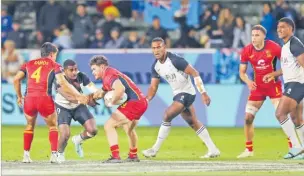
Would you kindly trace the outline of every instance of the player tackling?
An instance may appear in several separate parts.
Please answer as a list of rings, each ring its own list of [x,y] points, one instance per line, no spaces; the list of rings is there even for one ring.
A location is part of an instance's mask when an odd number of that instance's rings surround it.
[[[14,79],[14,87],[17,94],[17,103],[21,108],[23,105],[23,97],[21,91],[21,81],[27,77],[27,86],[25,95],[24,99],[24,112],[27,122],[24,132],[23,137],[24,141],[24,149],[23,162],[28,163],[32,162],[30,155],[30,150],[32,142],[34,135],[34,129],[36,121],[37,115],[39,113],[43,116],[46,123],[49,129],[49,139],[51,146],[51,152],[50,163],[57,163],[57,146],[58,140],[57,117],[54,102],[52,98],[52,85],[55,78],[61,87],[64,92],[68,92],[74,98],[81,103],[86,104],[88,100],[87,97],[81,94],[73,87],[69,84],[65,78],[60,65],[55,62],[57,56],[58,50],[56,46],[50,43],[46,42],[41,47],[41,58],[36,59],[28,62],[23,65],[20,70],[16,75]]]
[[[147,98],[150,102],[156,94],[160,81],[160,77],[163,77],[171,86],[174,95],[173,102],[167,109],[163,117],[163,121],[160,127],[157,139],[152,148],[143,151],[143,155],[147,157],[155,157],[165,139],[168,137],[171,127],[171,122],[176,116],[180,114],[190,127],[194,129],[201,140],[206,144],[209,152],[200,158],[212,158],[220,156],[220,152],[213,142],[209,135],[207,128],[198,120],[195,111],[194,106],[192,105],[195,99],[196,92],[191,80],[191,76],[194,77],[195,84],[201,96],[203,103],[209,106],[211,101],[207,93],[202,80],[200,77],[198,72],[183,58],[177,55],[167,51],[164,40],[158,37],[153,39],[151,45],[153,53],[156,59],[152,67],[152,78],[146,99]]]
[[[84,157],[82,146],[83,141],[94,137],[97,133],[97,128],[95,120],[89,110],[87,106],[83,104],[79,104],[77,100],[73,97],[63,91],[60,85],[56,84],[56,92],[55,101],[56,109],[58,117],[58,122],[60,134],[58,145],[58,162],[65,162],[65,157],[64,152],[67,145],[68,140],[70,136],[70,125],[72,119],[79,122],[83,126],[85,130],[81,133],[72,137],[72,142],[74,143],[77,154],[81,157]],[[97,90],[94,83],[82,72],[79,71],[76,63],[72,60],[68,59],[63,63],[65,77],[70,84],[74,87],[82,94],[82,88],[86,88],[92,93],[96,92]]]

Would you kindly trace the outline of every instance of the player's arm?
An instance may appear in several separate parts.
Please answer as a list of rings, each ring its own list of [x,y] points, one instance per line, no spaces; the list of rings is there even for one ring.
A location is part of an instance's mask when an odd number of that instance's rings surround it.
[[[247,83],[251,81],[248,76],[246,72],[247,72],[247,64],[245,64],[241,63],[239,67],[239,73],[241,80],[247,84]]]
[[[73,103],[77,104],[78,102],[78,101],[75,97],[68,93],[62,90],[60,86],[58,89],[57,87],[57,92],[62,95],[65,99],[72,103]]]
[[[94,94],[93,95],[94,100],[95,99],[99,99],[103,98],[106,92],[102,89],[98,89],[96,86],[85,73],[80,72],[82,78],[82,82],[84,87],[89,90],[90,93],[93,93],[91,94],[90,95]]]
[[[294,38],[292,38],[290,42],[290,50],[292,54],[296,57],[299,64],[303,67],[304,67],[304,46],[302,42],[298,39]]]
[[[206,89],[205,89],[203,81],[200,76],[198,71],[189,64],[188,64],[184,71],[186,74],[190,75],[194,78],[194,82],[197,89],[201,95],[202,96],[202,100],[208,107],[210,104],[211,100],[207,93]]]
[[[14,83],[14,88],[16,92],[17,96],[17,102],[20,107],[22,106],[22,99],[21,86],[21,82],[25,77],[26,74],[24,73],[26,72],[21,71],[17,72],[17,73],[14,78],[13,85]]]
[[[61,91],[66,92],[68,94],[69,94],[80,103],[85,104],[87,104],[88,100],[87,97],[81,94],[80,93],[75,87],[74,87],[65,79],[64,74],[65,73],[61,72],[55,75],[57,82],[60,86],[61,87]]]
[[[158,86],[160,82],[160,78],[154,78],[154,76],[151,80],[151,81],[148,91],[146,98],[148,101],[151,101],[155,95],[158,89]]]
[[[155,67],[155,66],[157,62],[155,61],[153,65],[152,64],[151,77],[152,77],[150,85],[148,91],[146,98],[149,101],[151,101],[155,95],[158,89],[158,86],[160,82],[160,75],[156,72]]]
[[[108,107],[110,107],[118,102],[123,96],[125,92],[125,87],[119,79],[116,79],[112,84],[112,88],[114,92],[113,93],[112,102],[110,102],[108,103]]]

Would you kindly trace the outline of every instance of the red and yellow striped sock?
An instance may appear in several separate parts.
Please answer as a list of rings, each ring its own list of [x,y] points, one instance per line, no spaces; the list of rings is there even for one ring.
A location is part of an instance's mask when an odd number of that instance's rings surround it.
[[[137,156],[137,148],[132,148],[134,149],[130,149],[129,153],[129,157],[132,158],[136,158]]]
[[[32,130],[25,130],[23,134],[24,142],[24,149],[25,151],[29,151],[31,147],[31,144],[33,139],[33,135],[34,135]]]
[[[246,147],[248,150],[248,151],[252,152],[253,150],[253,142],[251,141],[247,141],[246,143]]]

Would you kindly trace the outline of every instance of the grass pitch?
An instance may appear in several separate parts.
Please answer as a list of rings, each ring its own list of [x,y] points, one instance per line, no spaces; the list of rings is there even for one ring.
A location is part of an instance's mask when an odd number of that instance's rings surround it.
[[[154,144],[158,131],[158,127],[140,127],[136,129],[139,137],[139,155],[142,160],[140,163],[125,163],[117,165],[109,164],[102,164],[101,161],[109,157],[110,152],[106,138],[104,134],[103,127],[99,127],[99,133],[95,138],[85,141],[84,145],[85,157],[79,159],[75,152],[71,141],[70,140],[65,153],[67,162],[59,165],[56,165],[48,163],[50,151],[50,147],[48,139],[48,129],[44,126],[38,126],[35,130],[34,138],[31,151],[31,157],[34,163],[28,164],[21,163],[23,152],[23,126],[2,126],[2,172],[6,175],[27,175],[46,175],[50,169],[56,169],[51,171],[53,174],[66,175],[81,175],[85,174],[98,175],[136,175],[288,175],[303,175],[304,171],[304,160],[283,160],[282,157],[288,150],[287,140],[281,129],[271,129],[261,128],[255,130],[254,147],[255,156],[251,158],[241,159],[236,159],[237,155],[244,150],[244,137],[242,128],[208,128],[210,134],[215,143],[221,151],[221,157],[217,158],[204,160],[199,158],[208,151],[192,129],[183,127],[173,127],[167,139],[161,149],[156,158],[147,159],[142,156],[141,151],[150,147]],[[128,153],[128,141],[126,136],[122,130],[118,130],[120,150],[122,158],[126,158]],[[76,126],[71,127],[71,136],[82,132],[82,127]]]

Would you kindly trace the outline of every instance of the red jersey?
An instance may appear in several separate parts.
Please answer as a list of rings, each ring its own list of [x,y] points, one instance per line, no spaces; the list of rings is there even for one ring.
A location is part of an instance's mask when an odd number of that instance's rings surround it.
[[[281,47],[276,43],[270,40],[266,40],[265,43],[264,48],[260,50],[256,50],[252,44],[247,45],[243,50],[241,54],[241,63],[243,64],[247,64],[248,62],[252,65],[254,72],[254,80],[257,84],[257,88],[266,88],[272,86],[276,83],[280,82],[280,80],[275,80],[268,83],[264,83],[263,81],[263,77],[267,74],[275,71],[276,69],[276,63],[277,59],[280,59],[281,55]]]
[[[27,77],[27,81],[26,96],[30,97],[45,96],[51,96],[52,94],[52,85],[55,78],[55,74],[60,73],[62,72],[62,68],[61,65],[60,65],[49,58],[38,58],[40,59],[32,60],[22,65],[21,70],[25,73]]]
[[[112,90],[112,85],[114,81],[118,79],[121,81],[125,88],[125,93],[127,94],[128,98],[128,100],[139,100],[144,98],[144,96],[143,94],[133,81],[127,76],[119,71],[111,67],[108,67],[105,71],[103,79],[103,90],[108,91]]]

